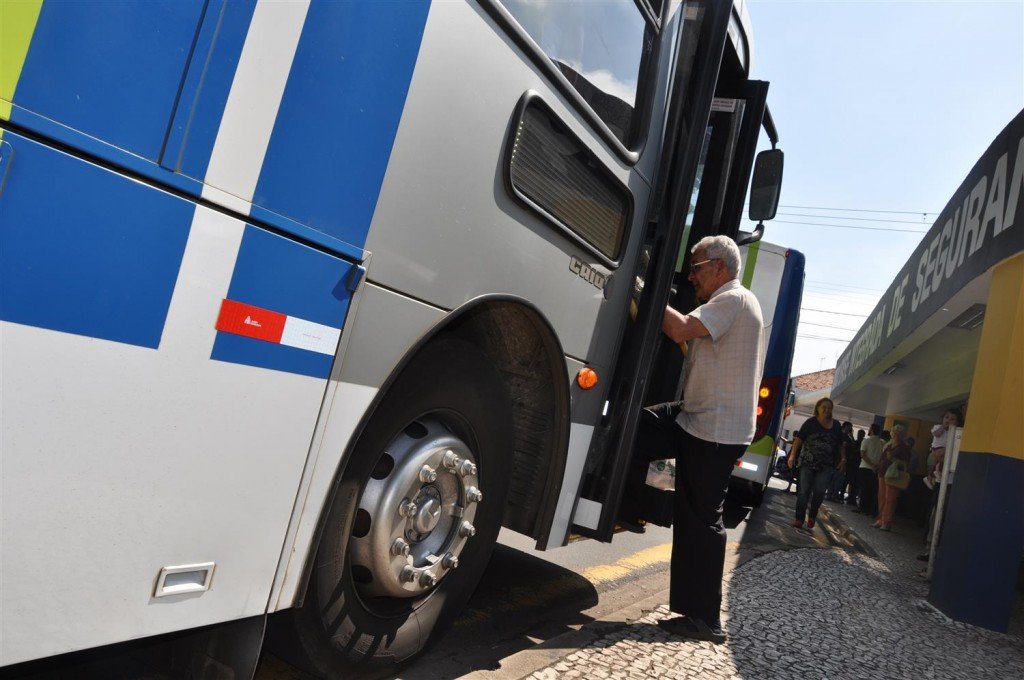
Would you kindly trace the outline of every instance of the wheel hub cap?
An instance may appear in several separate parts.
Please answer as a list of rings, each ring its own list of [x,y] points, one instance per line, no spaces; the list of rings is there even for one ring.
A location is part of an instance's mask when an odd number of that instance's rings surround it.
[[[429,486],[423,488],[417,496],[416,504],[419,509],[412,523],[414,532],[411,540],[421,540],[437,526],[441,518],[442,507],[440,493],[436,487]]]
[[[417,597],[431,590],[459,563],[458,557],[475,532],[472,523],[481,498],[476,459],[469,446],[436,420],[427,418],[412,424],[389,443],[376,470],[366,484],[358,505],[359,513],[369,520],[369,528],[363,535],[350,537],[349,546],[353,567],[359,567],[362,578],[356,579],[360,592],[366,596]]]

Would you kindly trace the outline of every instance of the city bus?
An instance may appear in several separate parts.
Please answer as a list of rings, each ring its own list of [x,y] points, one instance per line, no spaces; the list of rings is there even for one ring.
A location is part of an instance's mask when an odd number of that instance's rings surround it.
[[[789,383],[804,283],[805,256],[799,251],[760,241],[741,248],[742,266],[741,282],[758,297],[764,320],[767,339],[763,378],[759,388],[755,437],[733,471],[733,487],[744,491],[745,499],[756,507],[760,505],[772,474],[777,443],[789,397]]]
[[[678,394],[680,354],[668,352],[659,325],[667,301],[685,312],[696,302],[685,276],[690,245],[716,232],[754,243],[764,230],[739,231],[748,189],[752,221],[773,218],[783,170],[777,132],[766,107],[768,82],[750,79],[752,30],[742,0],[373,2],[222,0],[102,3],[19,0],[0,3],[0,366],[2,485],[0,666],[8,673],[31,672],[38,661],[129,641],[171,639],[194,677],[250,676],[263,642],[316,676],[392,673],[440,635],[472,595],[502,526],[533,538],[539,551],[563,546],[572,534],[610,541],[617,529],[640,406]],[[773,147],[754,156],[762,129]]]

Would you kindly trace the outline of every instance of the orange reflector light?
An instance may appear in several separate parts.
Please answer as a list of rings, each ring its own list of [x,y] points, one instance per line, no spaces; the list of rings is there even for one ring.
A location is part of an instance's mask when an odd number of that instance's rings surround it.
[[[756,416],[759,417],[763,414],[763,407],[759,405],[758,405],[756,409]]]
[[[598,382],[598,376],[595,370],[588,367],[584,367],[578,373],[577,378],[577,382],[580,387],[585,390],[588,390],[596,386]]]
[[[770,393],[771,393],[769,388],[767,387],[761,387],[759,391],[759,397],[763,399],[769,397]]]

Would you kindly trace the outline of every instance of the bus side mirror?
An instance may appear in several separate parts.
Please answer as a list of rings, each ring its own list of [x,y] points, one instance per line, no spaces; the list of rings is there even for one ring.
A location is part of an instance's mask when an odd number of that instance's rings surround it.
[[[760,152],[756,157],[751,186],[749,209],[749,220],[756,222],[770,220],[775,217],[780,195],[784,161],[784,155],[781,149],[773,149]]]

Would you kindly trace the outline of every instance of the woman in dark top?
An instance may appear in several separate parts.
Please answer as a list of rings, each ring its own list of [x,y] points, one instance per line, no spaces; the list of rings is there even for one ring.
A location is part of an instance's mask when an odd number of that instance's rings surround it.
[[[893,516],[899,495],[900,489],[885,482],[885,476],[890,466],[900,460],[906,470],[911,458],[911,450],[905,439],[905,427],[901,424],[895,424],[891,431],[892,439],[884,448],[879,464],[876,469],[878,477],[879,493],[878,497],[879,509],[878,521],[871,526],[886,531],[890,531]]]
[[[806,421],[795,435],[788,462],[791,469],[800,460],[800,468],[795,520],[792,526],[799,528],[804,526],[805,514],[808,528],[814,528],[817,513],[825,494],[834,469],[842,470],[845,466],[846,445],[840,424],[832,419],[833,403],[829,398],[822,398],[815,405],[815,416]]]

